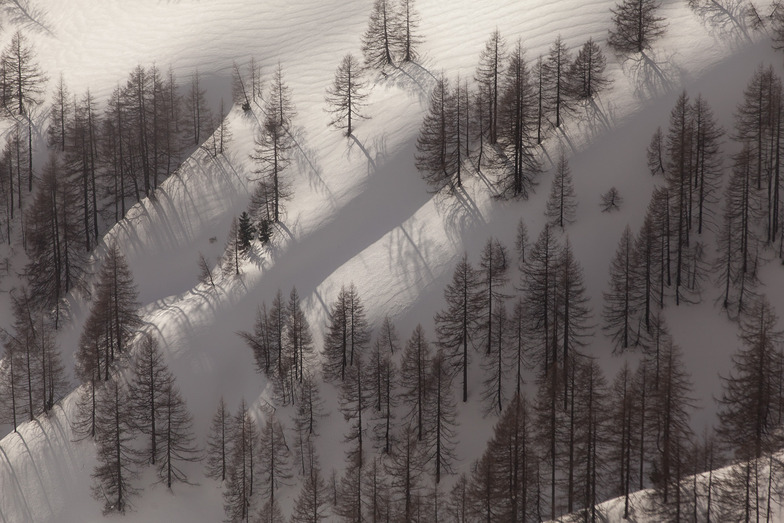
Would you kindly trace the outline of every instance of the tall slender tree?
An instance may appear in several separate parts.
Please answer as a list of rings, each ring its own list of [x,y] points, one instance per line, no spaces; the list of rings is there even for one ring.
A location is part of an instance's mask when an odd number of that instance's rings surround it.
[[[479,273],[473,268],[464,254],[454,271],[452,280],[444,292],[447,308],[435,315],[435,326],[438,343],[449,356],[455,371],[462,373],[462,401],[466,402],[468,398],[468,376],[469,356],[468,347],[473,344],[477,338],[477,327],[481,319],[481,285]]]
[[[350,53],[344,56],[337,70],[333,84],[327,90],[326,100],[328,104],[327,111],[331,113],[333,117],[329,124],[339,129],[345,129],[346,136],[352,136],[353,124],[354,120],[367,118],[361,113],[368,95],[365,91],[367,84],[363,77],[363,71],[357,59]]]
[[[525,60],[522,43],[519,39],[510,53],[502,85],[501,106],[503,110],[499,116],[499,142],[504,153],[503,172],[499,180],[501,193],[507,197],[526,198],[530,190],[535,184],[535,177],[541,170],[540,163],[534,152],[534,143],[532,134],[534,119],[534,97],[530,75]]]
[[[131,411],[126,408],[127,392],[121,382],[111,379],[102,386],[97,400],[97,408],[95,420],[95,432],[97,464],[92,474],[93,481],[92,492],[95,498],[104,502],[104,514],[115,512],[124,513],[129,505],[129,499],[139,492],[131,483],[137,474],[135,467],[137,457],[132,444],[134,433]]]
[[[562,148],[559,153],[549,198],[546,207],[546,215],[551,225],[560,227],[562,229],[569,224],[574,223],[577,204],[576,196],[572,182],[571,172],[565,152]]]

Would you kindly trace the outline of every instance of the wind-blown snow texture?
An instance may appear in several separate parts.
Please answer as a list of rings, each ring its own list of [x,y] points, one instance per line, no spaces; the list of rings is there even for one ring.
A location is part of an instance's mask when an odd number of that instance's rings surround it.
[[[614,1],[420,1],[422,45],[420,62],[376,79],[366,112],[372,119],[358,122],[354,139],[328,128],[323,96],[344,53],[357,53],[372,1],[196,0],[76,0],[43,3],[49,32],[30,32],[44,70],[54,79],[61,71],[73,93],[89,88],[101,99],[138,64],[172,65],[183,83],[197,66],[211,101],[229,97],[231,63],[255,56],[268,74],[280,61],[297,109],[293,194],[284,218],[286,233],[271,250],[257,250],[239,278],[220,279],[216,292],[197,282],[199,251],[213,262],[221,251],[232,218],[246,207],[255,174],[250,158],[256,121],[236,109],[227,117],[234,136],[226,158],[214,159],[200,149],[156,192],[157,198],[134,207],[106,236],[124,251],[140,291],[146,330],[156,333],[194,418],[197,438],[202,441],[221,394],[233,411],[243,397],[252,402],[254,414],[271,395],[264,378],[255,373],[250,351],[234,332],[251,329],[258,304],[296,285],[319,346],[329,305],[342,285],[354,281],[374,326],[388,313],[405,339],[419,321],[432,333],[432,315],[443,306],[442,293],[457,260],[466,250],[473,261],[491,233],[511,247],[517,222],[523,216],[534,239],[541,229],[551,174],[545,174],[530,201],[495,201],[484,180],[472,177],[459,199],[431,195],[414,167],[414,143],[435,74],[470,77],[487,36],[497,27],[509,43],[521,36],[530,61],[545,53],[558,33],[573,50],[590,37],[604,44]],[[749,78],[759,63],[781,63],[767,42],[739,46],[712,36],[683,1],[666,1],[661,13],[670,25],[654,54],[658,72],[620,64],[607,52],[614,85],[600,96],[596,117],[569,120],[564,136],[579,202],[576,223],[568,229],[576,256],[583,266],[597,324],[611,257],[624,227],[640,225],[654,183],[645,164],[645,147],[657,126],[666,126],[670,109],[681,90],[705,95],[725,129],[731,129],[732,113]],[[91,474],[95,461],[92,442],[73,443],[69,426],[74,398],[69,397],[47,418],[23,425],[0,441],[0,522],[101,520],[101,504],[90,497]],[[700,305],[667,309],[666,316],[692,375],[702,410],[693,418],[696,431],[713,422],[720,373],[726,375],[736,343],[736,326],[722,316],[709,289]],[[220,485],[204,477],[201,463],[185,466],[194,485],[177,485],[172,494],[158,484],[148,468],[137,482],[144,489],[125,521],[220,521],[223,517]],[[475,400],[460,408],[460,471],[480,454],[496,419],[482,417]],[[317,442],[324,470],[342,467],[342,419],[327,418]],[[75,301],[72,320],[58,339],[69,366],[88,306]],[[599,331],[589,350],[600,356],[610,377],[622,361],[610,356],[609,342]],[[625,200],[620,213],[604,214],[599,211],[599,195],[615,185]],[[781,267],[770,265],[762,272],[769,289],[781,289]],[[778,311],[784,311],[784,293],[769,293]],[[287,508],[297,489],[283,488],[283,505]],[[557,151],[558,137],[545,143],[546,156]],[[325,386],[329,408],[335,409],[334,393]]]

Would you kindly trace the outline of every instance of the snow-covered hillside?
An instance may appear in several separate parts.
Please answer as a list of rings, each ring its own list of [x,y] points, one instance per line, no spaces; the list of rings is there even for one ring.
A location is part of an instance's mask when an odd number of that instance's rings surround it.
[[[420,0],[421,60],[373,77],[366,115],[349,139],[330,127],[323,96],[344,53],[360,54],[360,36],[366,27],[371,1],[135,0],[39,2],[48,31],[29,31],[42,67],[52,79],[61,73],[74,93],[90,89],[102,102],[136,64],[170,66],[183,79],[198,67],[211,103],[231,99],[231,62],[244,63],[251,55],[260,61],[265,81],[279,62],[295,102],[292,200],[287,203],[281,234],[270,248],[257,247],[238,277],[220,277],[214,290],[198,281],[198,253],[216,263],[233,218],[246,208],[257,176],[251,156],[262,107],[249,114],[235,106],[226,119],[233,134],[226,155],[215,158],[200,148],[149,198],[134,207],[104,238],[124,252],[138,286],[145,331],[156,334],[193,417],[196,439],[202,444],[221,395],[233,412],[244,397],[256,417],[263,418],[262,407],[273,400],[271,386],[255,369],[251,352],[236,332],[251,330],[258,306],[296,285],[318,349],[327,327],[328,309],[343,285],[354,282],[374,328],[389,314],[404,340],[419,322],[432,338],[434,314],[443,308],[443,290],[464,251],[474,263],[491,234],[511,247],[520,217],[535,239],[545,222],[544,209],[552,175],[548,159],[534,195],[523,201],[500,201],[482,177],[470,177],[460,198],[431,194],[414,165],[416,138],[436,75],[471,77],[487,36],[497,27],[509,43],[521,37],[529,61],[546,52],[558,33],[573,51],[590,37],[604,45],[614,0],[546,2]],[[660,10],[668,25],[666,36],[655,44],[656,72],[617,61],[608,50],[608,72],[614,83],[596,100],[600,110],[591,117],[582,109],[544,143],[543,158],[553,157],[562,145],[568,152],[578,200],[577,221],[567,231],[577,259],[583,265],[594,323],[598,326],[610,261],[624,227],[639,228],[654,185],[645,162],[645,148],[657,126],[667,127],[670,110],[680,92],[701,93],[713,108],[720,124],[729,131],[746,83],[760,64],[782,64],[766,36],[753,43],[740,43],[712,33],[683,1],[669,0]],[[71,394],[49,416],[24,424],[0,440],[0,522],[101,521],[101,505],[89,491],[96,453],[91,441],[74,442],[70,427],[75,399]],[[718,292],[709,285],[700,304],[667,308],[664,313],[694,381],[698,410],[691,420],[696,433],[715,423],[715,402],[737,345],[736,327],[714,302]],[[184,466],[192,483],[167,490],[147,467],[133,484],[143,489],[126,521],[218,521],[224,518],[220,484],[204,476],[201,462]],[[497,418],[482,416],[476,386],[471,401],[460,406],[457,472],[466,472],[481,453]],[[317,444],[323,470],[342,469],[344,422],[338,414],[335,388],[326,384],[322,389],[332,415],[324,420]],[[89,306],[74,298],[71,319],[57,337],[69,368]],[[610,380],[624,360],[611,355],[611,344],[598,327],[586,351],[597,356]],[[776,310],[784,312],[784,277],[779,263],[770,263],[761,276]],[[601,213],[598,198],[614,185],[625,199],[619,213]],[[14,278],[1,280],[0,328],[11,324],[7,295]],[[282,505],[287,515],[298,491],[296,479],[282,489]]]

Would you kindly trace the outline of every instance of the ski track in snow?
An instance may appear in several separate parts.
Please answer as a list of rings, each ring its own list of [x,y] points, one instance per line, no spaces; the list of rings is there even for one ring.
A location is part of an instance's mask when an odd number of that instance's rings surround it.
[[[523,216],[533,241],[541,230],[550,174],[543,175],[529,202],[497,202],[480,179],[473,177],[459,198],[432,197],[413,165],[414,144],[433,76],[443,71],[451,78],[471,76],[488,34],[497,27],[510,45],[521,36],[529,63],[546,51],[559,32],[573,52],[589,37],[604,44],[612,1],[526,2],[421,1],[422,66],[412,65],[376,81],[366,112],[373,118],[358,122],[355,142],[328,128],[323,95],[342,56],[349,50],[359,56],[359,39],[366,26],[371,1],[328,2],[160,1],[72,0],[46,5],[54,36],[33,35],[43,69],[54,79],[62,71],[73,94],[88,88],[102,100],[137,64],[173,67],[182,85],[197,66],[213,105],[221,96],[228,101],[232,60],[244,63],[251,54],[260,60],[266,79],[280,60],[298,112],[294,120],[298,151],[292,166],[295,198],[287,204],[286,232],[271,251],[257,251],[240,278],[219,278],[217,292],[196,284],[198,252],[214,261],[222,250],[231,219],[246,206],[252,185],[254,121],[236,109],[228,116],[234,137],[227,159],[212,160],[200,149],[149,199],[138,205],[107,235],[124,250],[139,287],[147,330],[158,334],[194,418],[197,438],[202,442],[220,394],[233,411],[242,397],[254,401],[254,411],[271,396],[264,379],[254,372],[251,353],[234,332],[251,329],[258,304],[297,286],[319,347],[329,305],[343,284],[355,282],[373,325],[390,313],[403,343],[418,322],[432,335],[432,315],[443,306],[442,293],[458,257],[466,250],[474,263],[488,235],[496,235],[512,248],[516,223]],[[645,166],[644,150],[656,126],[666,127],[671,106],[682,88],[705,94],[726,130],[731,128],[733,110],[758,62],[781,63],[765,43],[739,49],[717,42],[682,2],[670,1],[661,10],[670,27],[653,56],[670,81],[663,87],[652,72],[627,61],[622,67],[608,51],[608,70],[616,82],[598,101],[601,111],[568,123],[563,141],[568,150],[578,199],[578,222],[568,229],[577,258],[583,266],[597,324],[611,256],[626,222],[637,229],[654,183]],[[90,474],[95,462],[92,442],[73,443],[67,421],[72,410],[72,395],[48,418],[25,424],[0,442],[0,521],[100,521],[100,503],[90,498]],[[726,373],[735,338],[735,325],[722,319],[708,291],[701,305],[666,312],[676,340],[683,348],[704,408],[695,418],[696,427],[713,421],[712,396],[721,391],[716,372]],[[215,521],[223,518],[219,485],[202,476],[200,463],[184,467],[197,486],[177,486],[173,496],[158,484],[148,467],[134,483],[145,489],[126,521]],[[460,471],[480,454],[496,419],[483,419],[476,401],[461,406]],[[324,421],[318,444],[324,471],[342,467],[342,419],[335,415]],[[76,301],[72,321],[59,338],[69,366],[87,306]],[[599,213],[598,196],[614,184],[626,200],[622,211],[611,215]],[[608,342],[599,331],[589,350],[608,356]],[[609,380],[623,359],[602,357]],[[281,491],[285,512],[297,490],[288,486]],[[329,408],[337,403],[333,387],[322,387]],[[558,136],[545,143],[548,155],[556,154]],[[692,328],[695,322],[715,324],[709,332]],[[779,311],[784,311],[784,296],[770,296]],[[769,281],[781,281],[770,265],[764,272]],[[475,375],[473,400],[478,396],[478,368]]]

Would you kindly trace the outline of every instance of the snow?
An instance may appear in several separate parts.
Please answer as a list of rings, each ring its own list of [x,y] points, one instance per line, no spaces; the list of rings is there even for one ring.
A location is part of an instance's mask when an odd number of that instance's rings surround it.
[[[54,79],[61,71],[74,94],[89,87],[99,98],[105,98],[136,64],[172,66],[183,84],[197,67],[213,104],[229,97],[231,63],[256,56],[266,78],[280,61],[298,113],[294,120],[297,151],[292,167],[294,199],[286,205],[285,230],[271,250],[258,250],[239,278],[220,278],[214,291],[197,281],[199,252],[213,262],[221,252],[231,220],[245,208],[253,182],[254,119],[235,108],[227,117],[234,136],[225,158],[214,159],[200,149],[157,191],[155,199],[142,202],[106,235],[124,251],[139,288],[147,331],[156,333],[194,418],[196,435],[202,441],[221,394],[233,412],[244,397],[257,417],[271,393],[263,377],[255,373],[250,351],[235,332],[252,328],[257,306],[296,285],[318,345],[322,339],[328,307],[343,285],[354,281],[374,327],[389,313],[404,341],[418,322],[432,335],[432,317],[443,305],[442,293],[458,258],[466,251],[474,263],[489,234],[512,246],[518,220],[523,216],[533,240],[541,230],[551,174],[543,175],[533,197],[523,202],[497,201],[482,179],[471,177],[459,199],[430,194],[413,165],[415,140],[434,75],[470,77],[487,36],[497,27],[510,45],[521,36],[529,61],[546,52],[557,34],[574,50],[590,37],[604,44],[612,0],[519,3],[511,1],[419,1],[424,41],[421,62],[391,72],[389,78],[374,77],[367,113],[371,119],[358,122],[354,140],[329,127],[323,97],[341,57],[349,51],[359,54],[359,40],[366,24],[371,1],[250,1],[72,0],[45,4],[50,33],[30,33],[44,70]],[[749,78],[760,63],[781,64],[766,41],[742,46],[712,36],[684,2],[670,1],[661,10],[670,26],[652,56],[667,82],[644,64],[620,63],[608,52],[608,69],[615,84],[598,99],[599,112],[568,122],[565,133],[551,137],[544,148],[553,158],[561,140],[568,153],[579,201],[577,222],[567,230],[582,267],[597,325],[610,261],[624,226],[639,227],[654,183],[645,164],[644,149],[657,126],[666,127],[670,109],[682,89],[705,96],[725,129],[731,130],[733,111]],[[100,521],[100,503],[89,497],[94,455],[92,442],[74,442],[67,422],[73,412],[71,395],[51,416],[26,424],[0,441],[0,521]],[[714,290],[706,291],[702,304],[665,311],[676,341],[682,346],[701,408],[693,419],[697,432],[716,419],[713,398],[721,391],[717,374],[726,375],[736,342],[735,327],[714,304]],[[204,477],[199,463],[185,467],[195,485],[178,485],[171,494],[146,469],[135,484],[143,489],[126,521],[216,521],[223,518],[220,485]],[[475,386],[470,403],[460,407],[460,471],[481,453],[496,419],[482,417]],[[324,471],[342,467],[343,418],[334,414],[325,420],[318,444]],[[72,323],[63,329],[59,342],[69,364],[88,306],[75,299]],[[610,378],[623,360],[611,357],[609,341],[598,331],[589,351],[600,356]],[[615,185],[626,200],[620,212],[605,215],[598,208],[599,195]],[[781,267],[771,262],[762,274],[770,289],[781,289]],[[336,413],[334,389],[324,386],[326,405]],[[4,293],[0,303],[0,327],[10,318]],[[768,293],[777,310],[784,311],[784,293]],[[283,500],[295,497],[297,488],[285,487]]]

